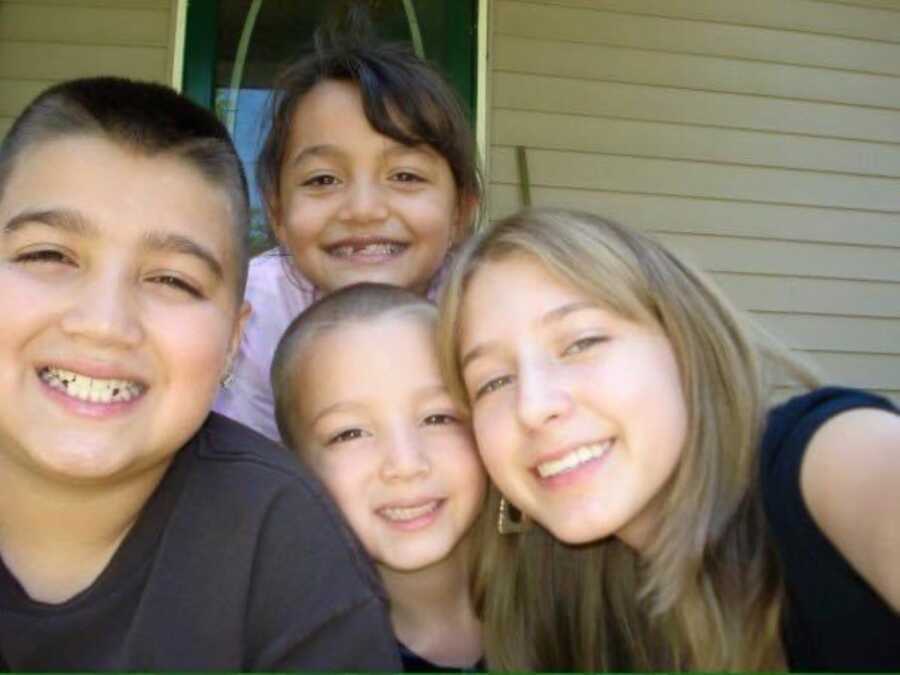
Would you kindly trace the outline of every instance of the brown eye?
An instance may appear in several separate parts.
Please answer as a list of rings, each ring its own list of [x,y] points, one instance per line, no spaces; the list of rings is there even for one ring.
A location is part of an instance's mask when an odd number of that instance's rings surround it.
[[[177,276],[165,274],[161,274],[150,278],[151,282],[174,288],[196,298],[202,298],[203,294],[196,287]]]
[[[362,429],[358,428],[353,428],[341,432],[333,436],[327,441],[326,445],[331,445],[337,443],[342,443],[358,439],[363,437],[367,434]]]
[[[500,389],[511,383],[513,378],[507,375],[495,378],[490,380],[483,385],[476,391],[474,399],[477,400],[484,396]]]
[[[420,182],[424,182],[425,179],[418,175],[414,173],[406,171],[401,171],[396,173],[392,176],[393,180],[400,182],[409,183]]]
[[[452,415],[448,414],[433,414],[426,417],[423,421],[425,425],[443,425],[458,423],[458,419]]]
[[[604,336],[588,336],[575,341],[566,348],[563,353],[565,356],[577,354],[585,351],[590,348],[608,340],[608,338]]]
[[[337,177],[329,174],[324,174],[320,175],[314,176],[302,182],[302,186],[307,187],[327,187],[335,185],[338,183]]]
[[[29,251],[21,254],[14,258],[14,262],[23,263],[51,263],[71,265],[74,266],[75,262],[67,255],[61,251],[54,249],[38,249],[40,250]]]

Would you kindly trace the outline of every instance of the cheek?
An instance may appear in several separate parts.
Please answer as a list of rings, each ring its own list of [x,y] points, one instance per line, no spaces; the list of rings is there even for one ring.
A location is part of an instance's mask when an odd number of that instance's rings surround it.
[[[485,469],[495,483],[503,486],[513,455],[512,437],[508,425],[504,423],[505,416],[496,411],[485,410],[473,415],[473,430],[478,453]]]
[[[368,470],[357,461],[348,453],[332,452],[324,451],[322,455],[312,464],[314,471],[335,500],[342,512],[349,515],[360,508],[365,500],[366,475]]]
[[[279,224],[279,229],[284,231],[285,235],[294,240],[301,241],[311,238],[321,231],[327,215],[330,211],[330,202],[327,198],[311,199],[295,194],[288,197],[284,204]]]
[[[173,366],[170,376],[179,378],[194,387],[207,386],[217,387],[224,368],[234,327],[233,319],[217,308],[209,307],[202,310],[187,312],[162,311],[153,322],[154,342],[164,358]]]
[[[486,477],[483,465],[476,448],[473,437],[468,432],[461,432],[459,436],[448,440],[443,447],[435,449],[434,460],[441,475],[451,477],[456,485],[480,501],[486,487]]]

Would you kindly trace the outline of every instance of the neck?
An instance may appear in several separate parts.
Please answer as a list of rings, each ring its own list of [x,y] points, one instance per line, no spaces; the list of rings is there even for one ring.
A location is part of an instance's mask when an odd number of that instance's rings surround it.
[[[397,571],[380,565],[379,570],[391,603],[391,618],[396,637],[408,648],[423,658],[443,666],[458,667],[470,667],[482,657],[481,626],[475,614],[471,599],[467,547],[461,543],[447,558],[427,567],[412,571]]]
[[[98,483],[57,481],[38,474],[0,455],[0,554],[7,567],[32,599],[50,603],[63,602],[90,586],[106,567],[165,473],[168,463],[113,482]]]

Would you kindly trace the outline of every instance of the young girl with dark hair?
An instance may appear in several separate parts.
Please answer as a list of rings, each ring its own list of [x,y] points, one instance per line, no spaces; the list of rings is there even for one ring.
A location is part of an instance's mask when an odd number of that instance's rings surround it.
[[[403,287],[433,299],[448,255],[470,232],[481,197],[474,140],[464,113],[451,88],[434,69],[403,46],[346,38],[318,42],[314,51],[285,71],[277,83],[270,129],[258,162],[258,176],[271,226],[279,246],[251,260],[246,299],[253,307],[227,389],[221,391],[214,409],[252,427],[274,439],[279,439],[268,372],[278,340],[290,321],[320,296],[359,281],[375,281]]]

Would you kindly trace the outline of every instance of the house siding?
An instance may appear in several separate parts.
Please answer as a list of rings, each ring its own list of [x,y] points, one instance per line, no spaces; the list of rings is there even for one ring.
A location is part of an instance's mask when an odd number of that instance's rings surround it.
[[[71,78],[104,74],[149,80],[168,84],[172,82],[175,0],[0,0],[0,136],[4,135],[15,117],[36,94],[54,83]]]
[[[733,301],[793,348],[806,352],[829,380],[878,390],[900,402],[900,0],[497,0],[493,4],[489,55],[490,121],[489,214],[496,219],[521,206],[516,146],[526,147],[532,203],[584,209],[612,217],[654,234],[707,271]]]

